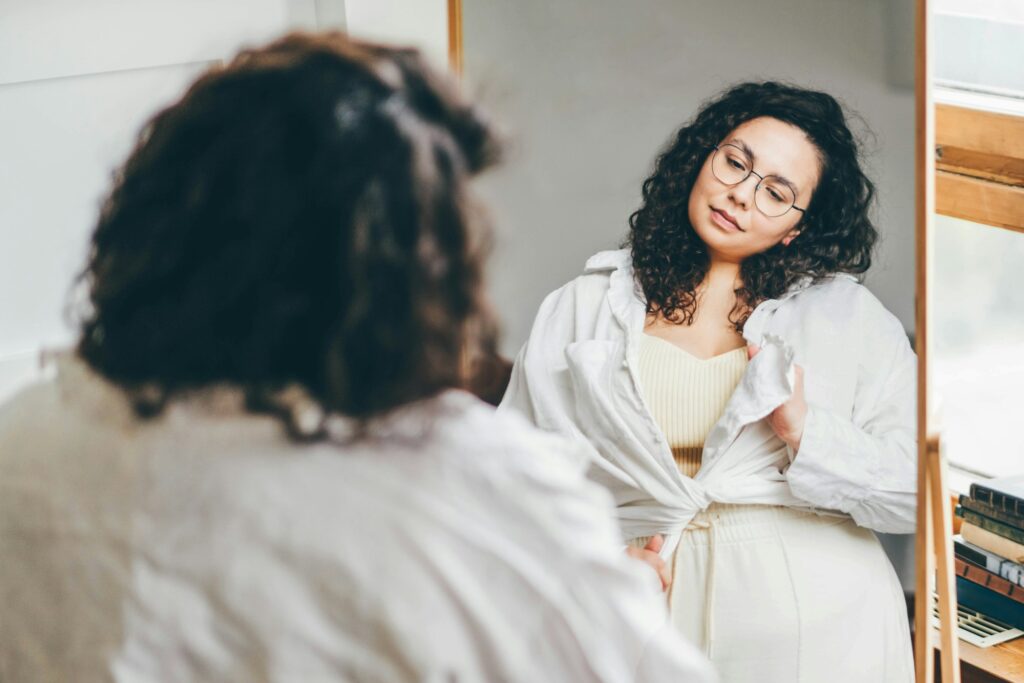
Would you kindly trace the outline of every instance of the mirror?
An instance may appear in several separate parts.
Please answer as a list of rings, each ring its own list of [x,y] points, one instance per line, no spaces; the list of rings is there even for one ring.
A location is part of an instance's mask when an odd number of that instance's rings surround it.
[[[777,80],[827,92],[842,102],[854,134],[863,142],[863,169],[878,190],[873,219],[881,236],[863,283],[912,339],[914,334],[915,266],[913,3],[893,0],[858,3],[791,0],[753,4],[731,0],[714,4],[693,2],[588,3],[578,0],[553,4],[478,2],[463,7],[464,72],[467,86],[483,100],[507,130],[510,142],[505,164],[480,184],[493,215],[498,235],[491,267],[492,295],[505,326],[502,353],[513,358],[527,341],[543,298],[580,275],[590,255],[622,246],[628,237],[630,215],[641,206],[641,187],[676,131],[706,103],[731,85],[744,81]],[[906,592],[913,591],[912,535],[882,538]],[[728,649],[702,630],[706,624],[687,627],[721,665]],[[611,397],[623,415],[631,412],[629,393]],[[836,343],[857,345],[856,335]],[[915,389],[902,407],[910,411]],[[521,393],[521,381],[513,373],[513,385]]]

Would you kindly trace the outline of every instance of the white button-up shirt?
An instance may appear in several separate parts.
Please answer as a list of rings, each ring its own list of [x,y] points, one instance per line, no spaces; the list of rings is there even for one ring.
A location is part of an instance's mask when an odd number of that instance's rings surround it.
[[[354,441],[343,433],[330,441],[302,444],[287,439],[279,419],[247,413],[237,393],[218,391],[174,401],[161,416],[138,420],[122,393],[76,363],[65,363],[56,379],[31,387],[0,408],[0,681],[364,681],[368,682],[711,681],[707,661],[673,631],[651,570],[624,556],[610,498],[575,466],[571,446],[456,390],[404,408],[373,425],[368,438]]]
[[[887,533],[908,533],[914,531],[916,494],[916,359],[900,323],[869,291],[850,275],[838,275],[813,285],[806,278],[781,297],[759,304],[744,324],[743,338],[761,347],[706,440],[700,469],[693,479],[682,474],[641,393],[636,373],[639,341],[645,323],[645,301],[633,274],[629,250],[601,252],[588,260],[583,274],[544,299],[528,340],[518,356],[501,409],[521,412],[539,427],[568,436],[589,451],[591,476],[612,491],[625,538],[667,534],[666,557],[693,516],[714,502],[797,506],[850,515],[859,525]],[[765,417],[792,396],[793,364],[804,367],[805,394],[809,409],[798,454],[794,454],[776,438]]]

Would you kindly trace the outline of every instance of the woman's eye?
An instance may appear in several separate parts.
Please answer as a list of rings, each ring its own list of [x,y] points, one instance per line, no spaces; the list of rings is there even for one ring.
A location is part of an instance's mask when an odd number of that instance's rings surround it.
[[[734,168],[741,171],[745,171],[746,169],[745,165],[740,161],[734,158],[729,159],[729,164]]]

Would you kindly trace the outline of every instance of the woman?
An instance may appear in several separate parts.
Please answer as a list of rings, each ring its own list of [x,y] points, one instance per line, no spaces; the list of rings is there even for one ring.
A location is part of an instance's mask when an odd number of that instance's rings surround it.
[[[631,216],[628,248],[591,257],[582,275],[546,298],[515,368],[501,409],[516,409],[544,429],[569,435],[591,452],[591,477],[612,491],[630,552],[661,571],[673,622],[704,647],[725,681],[910,681],[912,662],[904,600],[894,572],[872,531],[913,532],[915,496],[915,358],[899,323],[853,276],[868,270],[877,233],[869,217],[874,188],[859,166],[857,145],[834,98],[822,93],[769,82],[740,84],[717,97],[680,130],[643,185],[643,205]]]
[[[75,355],[62,363],[56,378],[25,390],[0,410],[0,680],[365,681],[709,681],[707,664],[665,625],[663,608],[642,566],[621,555],[607,494],[584,480],[565,445],[489,408],[460,388],[491,327],[480,287],[481,256],[468,182],[495,157],[490,130],[447,82],[429,73],[416,53],[326,36],[292,35],[208,73],[150,122],[102,210],[84,276],[89,298]]]

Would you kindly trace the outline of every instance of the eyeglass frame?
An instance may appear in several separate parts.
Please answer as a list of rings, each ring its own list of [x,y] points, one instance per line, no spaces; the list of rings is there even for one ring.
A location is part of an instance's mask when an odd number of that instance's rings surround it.
[[[762,214],[769,218],[779,218],[787,214],[791,209],[795,209],[806,217],[806,208],[797,207],[795,196],[792,205],[782,213],[775,216],[771,216],[762,210],[756,201],[756,196],[758,189],[764,181],[766,177],[753,171],[752,163],[747,175],[740,180],[734,183],[728,183],[720,178],[714,171],[714,158],[723,146],[730,146],[735,148],[746,156],[746,153],[739,147],[731,143],[722,143],[724,144],[712,146],[714,150],[711,161],[711,171],[715,178],[720,182],[729,187],[734,187],[742,184],[752,175],[756,176],[760,179],[755,187],[754,198],[754,205]]]

